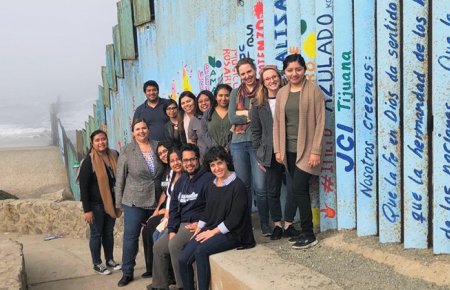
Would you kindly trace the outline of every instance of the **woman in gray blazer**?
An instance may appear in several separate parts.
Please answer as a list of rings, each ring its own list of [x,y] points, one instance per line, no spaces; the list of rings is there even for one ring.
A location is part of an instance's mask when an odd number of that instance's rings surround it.
[[[256,153],[258,165],[265,173],[266,189],[267,197],[265,206],[260,206],[260,209],[266,209],[266,216],[270,215],[274,224],[274,229],[271,236],[271,240],[279,240],[282,236],[289,237],[297,236],[301,233],[293,227],[293,223],[296,212],[295,203],[293,199],[292,192],[289,185],[287,192],[284,216],[284,229],[282,223],[283,218],[280,199],[282,180],[284,170],[284,166],[276,161],[275,155],[273,149],[273,118],[275,110],[276,98],[277,91],[283,86],[281,75],[276,66],[272,65],[267,65],[261,69],[260,74],[261,85],[256,94],[251,111],[252,145]]]
[[[156,142],[149,140],[149,131],[145,120],[141,118],[133,121],[132,128],[133,141],[124,147],[119,157],[117,169],[117,178],[115,186],[116,207],[124,211],[124,222],[123,251],[122,258],[123,264],[122,268],[123,276],[118,283],[118,287],[123,287],[133,280],[135,261],[138,250],[138,244],[141,228],[141,224],[145,222],[152,213],[151,209],[155,202],[155,197],[160,189],[161,184],[160,180],[164,169],[156,154]]]

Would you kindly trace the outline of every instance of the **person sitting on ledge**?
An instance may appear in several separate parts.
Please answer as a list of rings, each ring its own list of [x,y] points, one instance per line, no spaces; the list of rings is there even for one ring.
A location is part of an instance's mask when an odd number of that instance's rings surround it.
[[[193,236],[182,252],[179,258],[179,268],[185,290],[194,290],[194,273],[192,265],[195,261],[197,266],[197,283],[198,289],[203,290],[209,289],[210,281],[210,269],[209,256],[213,254],[229,250],[235,248],[242,249],[251,248],[255,246],[248,200],[247,190],[243,182],[231,171],[232,165],[231,157],[223,147],[217,146],[211,148],[204,157],[204,167],[209,169],[216,177],[208,189],[208,194],[205,211],[197,226]]]

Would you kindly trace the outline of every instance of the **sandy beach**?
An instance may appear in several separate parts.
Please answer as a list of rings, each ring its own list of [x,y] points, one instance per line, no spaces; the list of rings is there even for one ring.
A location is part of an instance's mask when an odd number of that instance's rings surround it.
[[[66,172],[61,154],[57,147],[49,146],[47,147],[33,147],[11,148],[0,148],[0,189],[12,194],[20,198],[38,198],[43,194],[55,192],[68,186],[68,181]]]

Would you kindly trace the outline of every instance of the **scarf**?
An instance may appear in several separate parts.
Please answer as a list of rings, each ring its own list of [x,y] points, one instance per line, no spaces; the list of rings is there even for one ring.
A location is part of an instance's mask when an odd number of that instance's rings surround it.
[[[99,188],[105,211],[108,215],[114,218],[120,217],[121,213],[120,211],[115,209],[115,207],[110,187],[108,175],[106,169],[106,165],[101,156],[96,150],[92,149],[90,155],[91,155],[93,170],[96,175]],[[118,156],[116,152],[108,149],[107,152],[107,156],[109,159],[112,169],[112,174],[115,175],[117,168],[117,164]]]
[[[259,80],[256,80],[256,84],[252,91],[248,91],[248,90],[245,84],[241,84],[238,88],[237,93],[236,111],[245,111],[244,114],[247,118],[247,120],[245,124],[236,124],[232,125],[231,130],[233,133],[238,134],[245,134],[247,129],[249,125],[250,120],[248,112],[251,108],[252,106],[252,102],[250,102],[248,110],[245,106],[245,99],[247,98],[251,99],[254,98],[259,87]]]
[[[242,84],[238,87],[237,94],[236,110],[245,110],[245,98],[254,98],[259,87],[259,81],[257,78],[256,83],[256,84],[252,91],[248,91],[247,88],[248,87],[244,84]]]

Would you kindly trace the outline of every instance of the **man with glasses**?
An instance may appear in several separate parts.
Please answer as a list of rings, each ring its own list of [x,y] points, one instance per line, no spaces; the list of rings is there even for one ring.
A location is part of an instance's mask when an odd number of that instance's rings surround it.
[[[145,102],[136,108],[133,118],[133,120],[141,118],[145,119],[150,133],[149,135],[151,140],[158,141],[165,140],[165,125],[169,120],[168,116],[166,115],[164,110],[164,106],[168,99],[161,99],[159,96],[159,86],[157,82],[153,80],[149,80],[143,84],[143,91],[146,97],[147,98]]]
[[[198,147],[193,144],[187,144],[182,146],[181,150],[182,158],[182,164],[184,172],[174,187],[173,194],[170,205],[169,215],[168,230],[155,243],[153,249],[154,253],[153,264],[153,283],[146,288],[151,289],[168,289],[168,277],[169,257],[172,264],[176,281],[176,288],[183,288],[182,281],[179,272],[179,267],[178,258],[181,252],[190,239],[197,226],[197,223],[202,216],[205,208],[207,195],[207,188],[214,178],[213,174],[201,167],[199,161],[200,155]]]

